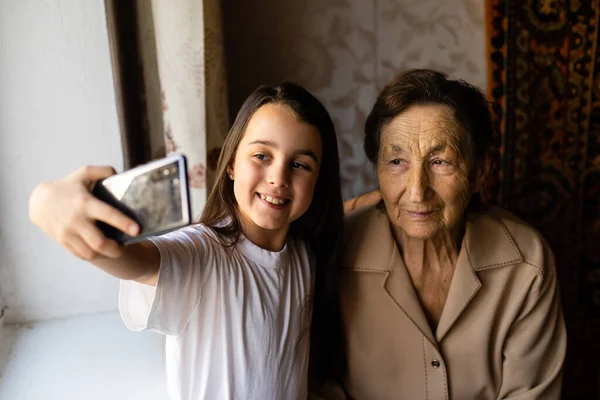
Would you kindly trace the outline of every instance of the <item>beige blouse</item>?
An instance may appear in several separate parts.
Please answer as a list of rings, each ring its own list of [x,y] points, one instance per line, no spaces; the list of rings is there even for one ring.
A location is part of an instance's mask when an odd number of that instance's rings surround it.
[[[562,368],[566,350],[566,333],[558,292],[554,259],[551,251],[538,232],[511,214],[497,208],[469,219],[446,303],[436,330],[432,332],[392,235],[387,214],[372,207],[367,207],[353,213],[347,220],[346,256],[341,281],[342,305],[348,361],[346,385],[347,397],[339,390],[320,393],[326,398],[434,400],[443,399],[560,399]]]

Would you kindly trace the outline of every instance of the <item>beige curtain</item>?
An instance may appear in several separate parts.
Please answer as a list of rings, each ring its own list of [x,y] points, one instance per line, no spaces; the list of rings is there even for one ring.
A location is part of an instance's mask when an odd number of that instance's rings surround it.
[[[221,14],[219,0],[179,0],[167,2],[156,0],[138,0],[138,30],[143,70],[145,102],[152,158],[156,158],[174,152],[184,154],[187,158],[193,217],[199,217],[213,182],[217,159],[229,125]]]

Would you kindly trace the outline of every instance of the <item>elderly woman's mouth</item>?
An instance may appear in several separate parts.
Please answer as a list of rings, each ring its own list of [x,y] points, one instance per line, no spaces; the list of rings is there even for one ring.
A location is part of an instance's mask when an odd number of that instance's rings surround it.
[[[434,211],[410,211],[406,210],[407,214],[412,217],[418,219],[423,219],[428,217],[434,213]]]

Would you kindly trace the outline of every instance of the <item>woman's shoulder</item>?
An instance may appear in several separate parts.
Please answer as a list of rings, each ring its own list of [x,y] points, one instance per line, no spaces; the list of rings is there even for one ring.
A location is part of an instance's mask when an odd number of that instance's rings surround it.
[[[471,237],[476,238],[475,243],[484,248],[489,245],[497,248],[506,242],[507,251],[514,252],[516,258],[520,258],[522,262],[534,268],[543,275],[547,273],[549,268],[554,270],[554,257],[550,248],[543,236],[538,230],[518,216],[500,207],[491,206],[480,212],[469,216],[471,232]]]
[[[372,236],[377,231],[379,231],[389,226],[389,221],[386,214],[376,206],[366,206],[355,210],[345,215],[344,225],[343,244],[345,248],[352,243],[362,243],[366,237]]]
[[[376,205],[371,205],[359,208],[345,215],[344,228],[347,233],[351,235],[359,234],[367,227],[373,228],[373,225],[380,227],[382,222],[387,221],[387,214]]]
[[[373,268],[379,270],[387,270],[388,266],[387,262],[376,263],[375,260],[382,260],[391,255],[396,247],[393,237],[391,233],[389,220],[385,211],[380,209],[375,206],[367,206],[356,210],[346,216],[342,246],[343,252],[343,262],[346,268],[362,268],[363,265],[369,265]]]
[[[517,243],[523,243],[533,241],[542,243],[544,241],[543,236],[537,229],[520,217],[505,209],[495,206],[489,206],[479,215],[475,214],[475,218],[482,216],[489,218],[504,226],[509,233]]]

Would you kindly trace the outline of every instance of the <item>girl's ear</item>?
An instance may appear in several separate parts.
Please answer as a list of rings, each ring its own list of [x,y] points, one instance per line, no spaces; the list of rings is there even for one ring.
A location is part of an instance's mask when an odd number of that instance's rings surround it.
[[[237,149],[235,150],[231,156],[227,165],[226,170],[227,174],[231,180],[233,180],[235,175],[234,172],[234,166],[236,157]]]
[[[491,162],[489,158],[486,157],[481,165],[478,170],[473,186],[473,193],[479,193],[485,183],[487,177],[491,166]]]

